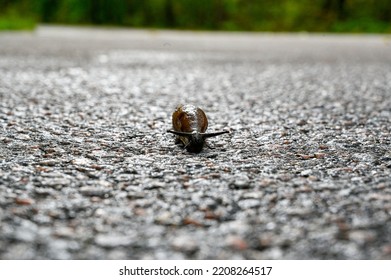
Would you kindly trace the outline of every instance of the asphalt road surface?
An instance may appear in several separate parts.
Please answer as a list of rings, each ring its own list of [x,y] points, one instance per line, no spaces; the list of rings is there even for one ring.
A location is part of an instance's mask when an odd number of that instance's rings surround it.
[[[76,28],[42,26],[32,33],[0,33],[0,259],[391,259],[391,37],[383,36],[182,32]],[[190,154],[174,141],[174,136],[165,132],[171,128],[171,114],[179,103],[200,106],[209,118],[209,132],[226,129],[232,132],[209,140],[210,147],[197,154]]]

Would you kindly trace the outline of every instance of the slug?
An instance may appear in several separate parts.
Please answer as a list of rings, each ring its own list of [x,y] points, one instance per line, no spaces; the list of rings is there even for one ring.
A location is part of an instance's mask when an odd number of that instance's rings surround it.
[[[208,125],[208,120],[203,110],[199,108],[192,105],[179,105],[173,113],[172,116],[172,120],[173,130],[167,130],[167,132],[177,135],[176,143],[182,142],[188,152],[197,153],[201,152],[201,151],[206,144],[206,138],[214,137],[222,134],[229,133],[229,131],[222,131],[210,133],[204,133],[207,129]]]

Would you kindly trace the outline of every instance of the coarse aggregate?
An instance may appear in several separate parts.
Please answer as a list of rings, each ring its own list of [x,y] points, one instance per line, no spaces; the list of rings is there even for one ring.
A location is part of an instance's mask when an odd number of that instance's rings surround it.
[[[391,259],[391,38],[386,36],[302,34],[228,33],[82,28],[55,26],[41,26],[34,32],[0,33],[0,259]],[[209,118],[209,132],[227,129],[231,133],[208,139],[209,146],[198,154],[191,154],[175,143],[173,135],[166,133],[171,127],[171,115],[178,104],[192,104],[203,109]]]

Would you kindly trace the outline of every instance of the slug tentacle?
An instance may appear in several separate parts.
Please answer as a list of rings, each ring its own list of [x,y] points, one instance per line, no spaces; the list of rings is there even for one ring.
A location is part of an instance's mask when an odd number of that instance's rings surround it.
[[[229,131],[225,130],[223,131],[211,133],[206,133],[202,134],[204,138],[208,138],[217,136],[223,134],[229,133]]]

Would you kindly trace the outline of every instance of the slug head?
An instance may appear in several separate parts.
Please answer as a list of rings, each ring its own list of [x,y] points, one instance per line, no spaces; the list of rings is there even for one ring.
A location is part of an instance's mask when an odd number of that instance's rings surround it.
[[[205,142],[205,138],[199,133],[193,133],[187,137],[188,141],[188,142],[185,146],[185,147],[188,152],[197,153],[201,152],[202,148],[203,149]]]

